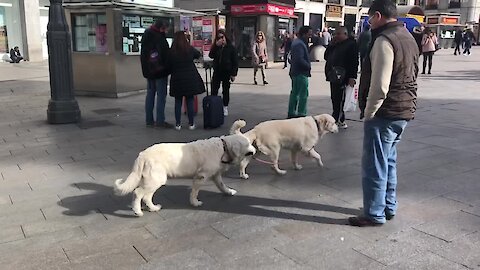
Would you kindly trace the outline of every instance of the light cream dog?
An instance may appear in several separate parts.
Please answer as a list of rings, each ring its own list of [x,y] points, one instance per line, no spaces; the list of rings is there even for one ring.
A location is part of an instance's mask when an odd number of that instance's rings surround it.
[[[124,195],[134,191],[132,209],[137,216],[142,216],[141,201],[143,200],[150,211],[159,211],[162,206],[153,204],[152,198],[156,190],[167,183],[167,177],[176,178],[193,178],[192,190],[190,196],[190,203],[196,207],[201,206],[202,202],[197,199],[199,191],[200,185],[211,179],[216,185],[220,191],[228,195],[235,195],[237,191],[228,187],[222,182],[222,173],[227,170],[230,164],[234,163],[238,163],[247,156],[255,154],[256,151],[251,142],[246,136],[237,134],[218,138],[218,137],[187,143],[165,143],[153,145],[140,153],[134,164],[133,169],[126,180],[120,179],[115,180],[114,190],[117,195]]]
[[[282,120],[273,120],[260,123],[248,132],[244,133],[260,152],[270,157],[273,169],[282,176],[287,171],[279,169],[278,162],[279,155],[281,148],[290,149],[292,162],[295,169],[299,170],[303,167],[298,163],[298,153],[301,152],[317,160],[319,166],[324,166],[320,155],[315,151],[314,147],[323,136],[328,133],[338,133],[338,128],[333,117],[328,114],[320,114],[322,115],[311,116]],[[248,174],[246,174],[246,169],[252,157],[245,157],[240,164],[240,177],[244,179],[248,179]],[[245,121],[241,120],[237,120],[231,127],[230,134],[242,134],[240,129],[246,125]]]

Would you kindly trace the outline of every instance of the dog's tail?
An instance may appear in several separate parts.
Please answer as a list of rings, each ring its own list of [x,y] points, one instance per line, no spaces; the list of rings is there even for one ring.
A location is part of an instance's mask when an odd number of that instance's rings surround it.
[[[229,135],[239,134],[243,134],[242,133],[240,129],[246,126],[246,121],[244,120],[238,120],[234,122],[231,127]]]
[[[132,171],[124,182],[123,179],[119,179],[115,180],[114,187],[114,193],[117,195],[122,196],[127,194],[131,192],[136,188],[137,188],[142,178],[143,169],[145,164],[144,158],[143,158],[139,156],[135,161]]]
[[[246,121],[242,120],[236,120],[232,125],[232,126],[230,130],[230,135],[238,134],[242,134],[248,138],[252,143],[255,142],[256,138],[255,129],[252,129],[245,133],[242,133],[240,129],[246,126]]]

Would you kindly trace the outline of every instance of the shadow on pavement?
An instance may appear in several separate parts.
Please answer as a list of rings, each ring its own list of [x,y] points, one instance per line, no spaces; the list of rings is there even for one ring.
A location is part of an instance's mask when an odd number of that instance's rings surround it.
[[[199,199],[204,202],[202,206],[198,208],[193,208],[188,201],[191,187],[182,185],[173,185],[171,186],[163,186],[156,193],[154,199],[154,203],[160,203],[163,209],[192,209],[192,211],[206,211],[227,213],[302,221],[329,224],[337,224],[342,225],[346,224],[346,218],[333,218],[307,214],[303,214],[306,210],[313,211],[338,213],[346,215],[357,215],[361,214],[359,210],[355,209],[319,203],[256,197],[242,195],[226,196],[219,192],[204,190],[200,190]],[[122,197],[118,197],[112,194],[112,187],[94,183],[79,183],[74,184],[83,190],[90,190],[95,193],[69,197],[64,199],[58,204],[68,209],[63,212],[66,215],[79,216],[83,216],[93,212],[100,212],[105,215],[129,218],[135,217],[130,208],[131,194]],[[268,208],[278,208],[276,209],[266,209]],[[117,212],[126,212],[125,214]]]

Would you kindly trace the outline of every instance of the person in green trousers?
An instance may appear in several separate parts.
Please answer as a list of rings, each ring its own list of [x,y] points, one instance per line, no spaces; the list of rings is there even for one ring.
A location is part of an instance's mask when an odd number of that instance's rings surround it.
[[[288,118],[302,117],[307,115],[308,84],[308,77],[311,77],[311,64],[307,45],[308,41],[312,34],[312,29],[308,26],[302,26],[297,34],[297,38],[292,41],[291,50],[290,70],[289,74],[292,81],[292,88],[289,99]]]

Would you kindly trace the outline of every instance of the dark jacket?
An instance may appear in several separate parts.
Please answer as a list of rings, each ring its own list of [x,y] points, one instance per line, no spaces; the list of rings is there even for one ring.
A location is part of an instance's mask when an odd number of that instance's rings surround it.
[[[231,43],[231,42],[227,40],[227,44],[225,46],[221,47],[216,46],[216,44],[213,44],[209,53],[209,57],[213,59],[213,67],[215,72],[220,72],[226,76],[237,76],[238,70],[238,59],[237,52],[235,48]]]
[[[368,53],[371,41],[371,31],[369,30],[365,30],[367,31],[363,31],[359,36],[358,41],[358,48],[360,55],[362,58]]]
[[[10,58],[15,61],[16,60],[20,57],[22,57],[20,53],[14,50],[14,49],[13,47],[10,51]]]
[[[192,47],[191,47],[188,53],[184,54],[175,53],[173,50],[170,50],[167,63],[168,70],[171,74],[170,83],[170,96],[175,97],[191,96],[200,94],[205,92],[205,85],[193,61],[201,57],[201,53]]]
[[[358,57],[358,47],[356,42],[353,38],[349,38],[341,42],[333,43],[328,46],[325,52],[324,57],[326,61],[325,70],[325,74],[328,82],[329,80],[327,74],[331,71],[333,67],[337,66],[345,68],[345,80],[343,84],[347,84],[350,78],[357,79],[358,66],[359,62]]]
[[[291,56],[290,65],[291,63],[289,75],[292,76],[305,75],[303,76],[311,77],[311,66],[309,54],[307,46],[303,40],[299,38],[293,40],[290,53]]]
[[[292,39],[290,38],[285,38],[283,44],[282,42],[281,48],[283,48],[285,53],[286,53],[290,52],[292,43]]]
[[[416,81],[418,73],[418,57],[419,59],[418,47],[413,37],[404,27],[402,22],[392,22],[372,31],[372,47],[376,39],[380,36],[385,37],[392,45],[394,53],[394,60],[391,80],[387,96],[383,103],[375,115],[377,117],[396,120],[410,120],[414,118],[417,104],[417,85]],[[362,66],[362,71],[359,89],[359,108],[363,111],[367,102],[368,92],[370,87],[371,71],[372,73],[370,57],[368,54]]]
[[[141,45],[141,53],[140,57],[143,76],[148,79],[155,79],[164,78],[168,76],[168,71],[166,68],[159,72],[155,74],[152,69],[149,60],[150,56],[153,51],[157,51],[159,55],[158,61],[159,65],[165,67],[168,55],[169,45],[166,39],[165,33],[161,32],[156,28],[152,25],[150,28],[145,31],[142,37]]]
[[[455,43],[460,44],[462,43],[463,39],[463,34],[461,30],[456,30],[454,38]]]

